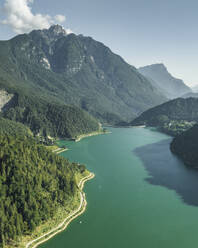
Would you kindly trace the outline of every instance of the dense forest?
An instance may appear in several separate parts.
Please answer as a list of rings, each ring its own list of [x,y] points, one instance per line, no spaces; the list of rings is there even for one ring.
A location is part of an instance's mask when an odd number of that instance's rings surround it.
[[[186,165],[198,168],[198,126],[197,124],[190,129],[182,133],[174,138],[171,144],[171,151],[177,155],[184,161]]]
[[[77,107],[68,105],[64,105],[56,102],[51,102],[43,98],[38,97],[34,95],[30,96],[20,92],[21,93],[16,93],[12,99],[3,110],[2,116],[5,118],[22,123],[30,128],[34,135],[40,134],[42,136],[47,137],[48,135],[54,137],[69,138],[73,138],[79,135],[99,130],[99,126],[98,121],[91,116],[86,112],[82,110]]]
[[[143,112],[140,116],[131,122],[131,125],[135,126],[136,125],[145,125],[158,127],[163,131],[168,133],[172,135],[176,135],[190,128],[197,122],[198,122],[198,98],[189,98],[185,99],[181,98],[177,98],[177,99],[172,100]]]
[[[25,136],[12,136],[5,134],[0,134],[0,200],[0,247],[4,247],[4,245],[18,239],[22,234],[28,234],[34,231],[35,227],[54,215],[57,207],[62,206],[68,203],[69,199],[73,198],[77,191],[77,187],[76,176],[85,172],[85,166],[69,162],[65,159],[49,151],[43,146],[37,143],[33,138]]]
[[[166,121],[173,120],[185,120],[190,122],[191,121],[198,121],[198,110],[197,112],[198,106],[198,98],[189,98],[185,99],[181,98],[177,98],[177,99],[172,100],[155,107],[148,110],[143,113],[137,118],[133,121],[132,122],[133,125],[143,125],[143,124],[156,126]]]
[[[29,128],[22,124],[11,120],[0,117],[0,135],[6,135],[17,136],[21,136],[32,137],[33,135]]]

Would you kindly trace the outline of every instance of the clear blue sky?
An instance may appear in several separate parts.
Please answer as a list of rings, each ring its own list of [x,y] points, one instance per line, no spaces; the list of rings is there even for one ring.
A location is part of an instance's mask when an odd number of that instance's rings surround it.
[[[197,30],[198,24],[198,0],[99,0],[56,0],[35,0],[31,5],[32,13],[36,13],[47,14],[53,17],[58,14],[65,15],[67,20],[63,23],[64,27],[72,29],[75,33],[90,36],[110,47],[112,51],[122,56],[129,63],[137,67],[155,63],[164,63],[170,72],[175,76],[183,79],[188,85],[198,84],[198,69],[197,65],[198,53],[198,34]],[[15,35],[11,28],[5,25],[0,25],[0,39],[9,39]],[[0,7],[4,6],[5,0],[0,0]],[[6,18],[1,11],[0,16],[1,20]],[[21,0],[25,2],[31,0]]]

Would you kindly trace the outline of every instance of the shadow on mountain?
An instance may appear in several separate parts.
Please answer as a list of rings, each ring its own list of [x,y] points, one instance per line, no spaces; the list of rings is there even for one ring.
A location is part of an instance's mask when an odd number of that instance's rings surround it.
[[[134,151],[136,155],[140,158],[144,165],[150,176],[150,177],[144,179],[151,184],[163,186],[171,190],[175,190],[185,203],[189,205],[198,206],[198,170],[187,168],[182,161],[172,154],[169,148],[170,143],[172,139],[168,139],[157,143],[151,144],[138,148]]]

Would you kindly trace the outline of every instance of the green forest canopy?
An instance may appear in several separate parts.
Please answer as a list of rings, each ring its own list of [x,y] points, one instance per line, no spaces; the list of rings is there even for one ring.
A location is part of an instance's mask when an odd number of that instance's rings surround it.
[[[58,156],[47,150],[44,146],[39,144],[32,137],[12,136],[5,134],[1,134],[0,137],[0,218],[0,247],[12,240],[17,240],[17,238],[24,234],[28,234],[34,231],[35,227],[54,215],[58,207],[66,205],[70,199],[74,197],[77,191],[77,185],[76,176],[85,172],[85,166],[74,163],[71,163],[62,157]]]

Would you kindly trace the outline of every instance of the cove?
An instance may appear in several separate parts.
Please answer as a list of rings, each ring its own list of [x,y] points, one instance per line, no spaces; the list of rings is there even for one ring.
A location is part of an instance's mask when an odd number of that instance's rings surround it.
[[[79,143],[60,141],[70,149],[61,155],[70,160],[86,164],[87,168],[91,171],[95,173],[96,177],[85,185],[85,190],[88,203],[86,212],[71,223],[67,229],[39,247],[44,248],[121,248],[177,248],[194,248],[198,242],[198,237],[197,233],[198,225],[198,211],[197,202],[198,194],[195,194],[198,187],[198,172],[187,169],[182,162],[169,152],[169,145],[171,137],[148,128],[110,128],[111,134],[95,136],[83,139]]]

